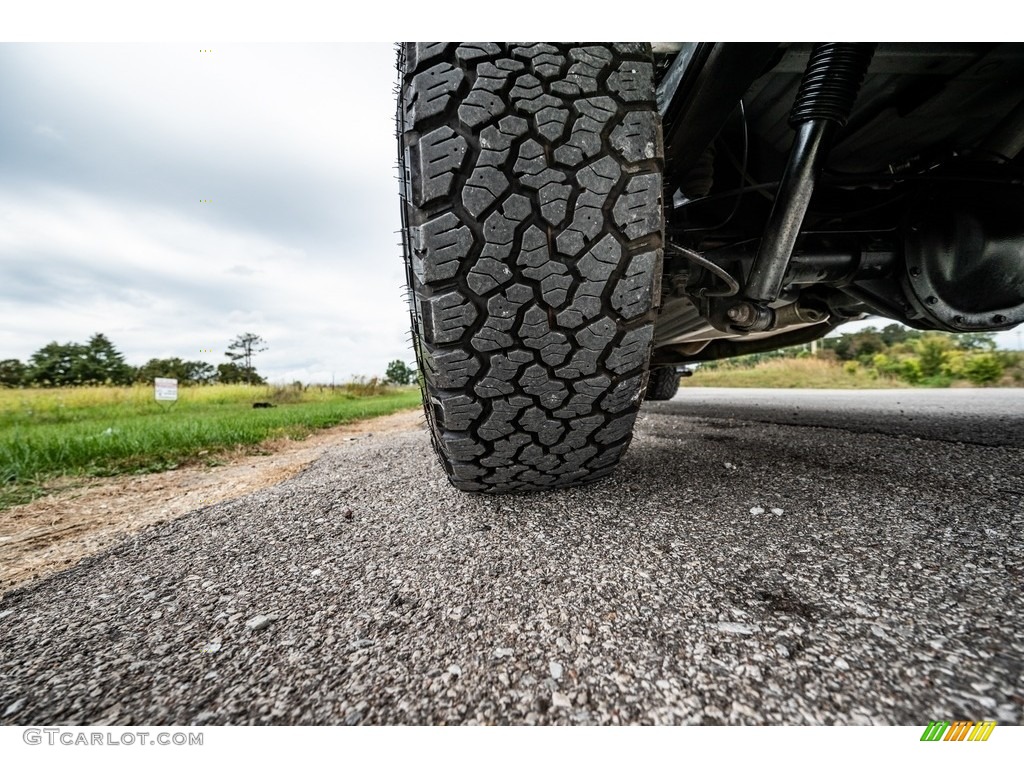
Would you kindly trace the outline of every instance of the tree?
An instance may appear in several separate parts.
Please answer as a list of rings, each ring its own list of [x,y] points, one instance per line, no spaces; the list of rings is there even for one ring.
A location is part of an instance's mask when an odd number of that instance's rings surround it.
[[[993,334],[986,332],[970,332],[955,335],[955,343],[960,349],[974,351],[992,351],[996,349],[996,342]]]
[[[0,360],[0,386],[12,387],[16,387],[25,383],[26,375],[28,370],[26,365],[19,360],[15,359]]]
[[[126,362],[122,353],[117,350],[109,339],[103,333],[96,333],[91,337],[86,345],[81,348],[82,352],[74,367],[76,383],[108,383],[116,385],[130,384],[132,377],[132,368]]]
[[[75,343],[61,344],[54,341],[41,348],[31,356],[25,382],[49,386],[65,386],[95,383],[128,384],[132,381],[133,369],[125,361],[124,357],[104,334],[98,333],[93,335],[85,345]]]
[[[385,380],[390,383],[401,385],[407,385],[413,383],[416,378],[416,373],[415,369],[409,366],[404,362],[400,360],[393,360],[387,367]]]
[[[235,383],[260,384],[266,384],[265,380],[254,371],[243,367],[235,363],[223,363],[217,366],[217,373],[216,378],[219,383],[224,383],[228,384]]]
[[[855,359],[868,360],[874,355],[885,351],[886,345],[877,329],[873,325],[854,333],[845,333],[835,342],[834,349],[840,360],[851,360]]]
[[[242,366],[246,371],[253,373],[252,356],[267,349],[264,341],[259,335],[248,333],[240,334],[229,345],[225,354],[235,365],[239,360],[243,361]]]
[[[886,326],[881,330],[880,335],[884,343],[890,347],[916,338],[920,336],[920,332],[916,330],[908,328],[900,324],[893,323]]]
[[[198,361],[187,361],[174,357],[165,359],[152,359],[137,369],[136,380],[152,384],[154,378],[159,377],[174,378],[185,382],[204,383],[210,381],[216,376],[216,371],[213,366],[207,363]]]
[[[65,386],[77,383],[74,378],[75,362],[83,356],[84,352],[81,345],[72,343],[62,344],[54,341],[37,350],[30,358],[28,366],[27,383],[31,383],[46,386]]]
[[[197,383],[209,383],[213,381],[217,374],[216,370],[212,364],[207,363],[200,361],[184,361],[185,380]]]

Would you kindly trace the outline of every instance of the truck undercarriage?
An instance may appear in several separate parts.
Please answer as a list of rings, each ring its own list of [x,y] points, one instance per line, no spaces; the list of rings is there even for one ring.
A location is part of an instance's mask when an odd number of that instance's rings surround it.
[[[715,359],[807,342],[854,318],[879,314],[923,330],[986,331],[1007,329],[1024,320],[1024,200],[1020,159],[1024,136],[1024,46],[961,44],[691,44],[655,46],[658,105],[665,137],[666,241],[661,307],[656,321],[652,367]]]

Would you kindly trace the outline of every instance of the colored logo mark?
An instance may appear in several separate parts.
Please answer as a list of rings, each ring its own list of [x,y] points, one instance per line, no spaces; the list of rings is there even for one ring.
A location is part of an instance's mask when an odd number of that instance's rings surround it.
[[[200,202],[203,203],[212,203],[212,199],[200,199]]]
[[[980,721],[976,723],[969,721],[930,721],[921,737],[920,741],[987,741],[998,722],[995,721]]]
[[[202,353],[207,352],[212,352],[215,350],[211,349],[200,349],[201,354]]]

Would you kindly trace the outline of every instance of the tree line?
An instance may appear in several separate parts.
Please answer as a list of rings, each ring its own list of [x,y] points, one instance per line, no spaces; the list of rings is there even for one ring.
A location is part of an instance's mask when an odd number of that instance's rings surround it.
[[[26,363],[16,359],[0,360],[0,386],[12,387],[25,386],[53,387],[91,385],[129,385],[135,383],[152,383],[156,377],[174,378],[184,383],[235,383],[266,384],[253,366],[252,356],[267,349],[260,336],[250,333],[239,334],[229,345],[225,354],[230,360],[216,366],[202,361],[184,360],[178,357],[151,359],[140,367],[128,364],[124,356],[103,333],[95,333],[84,343],[66,343],[50,342],[31,355]]]

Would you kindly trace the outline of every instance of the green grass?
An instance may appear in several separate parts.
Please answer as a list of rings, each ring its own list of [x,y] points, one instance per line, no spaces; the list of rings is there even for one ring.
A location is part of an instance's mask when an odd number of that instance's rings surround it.
[[[724,362],[714,369],[698,368],[691,377],[682,378],[682,387],[739,387],[762,388],[826,388],[849,389],[905,388],[909,385],[894,378],[879,375],[874,371],[859,367],[854,370],[848,370],[840,363],[816,358],[786,358],[776,360],[764,361],[753,366],[745,366]]]
[[[356,387],[310,388],[224,385],[180,388],[177,403],[156,403],[151,387],[102,387],[47,389],[0,389],[0,508],[23,502],[46,492],[45,483],[61,476],[82,477],[151,472],[174,468],[185,461],[201,459],[215,464],[218,453],[283,437],[302,439],[318,429],[419,406],[419,391],[411,388]],[[252,409],[253,401],[275,402],[276,408]]]

